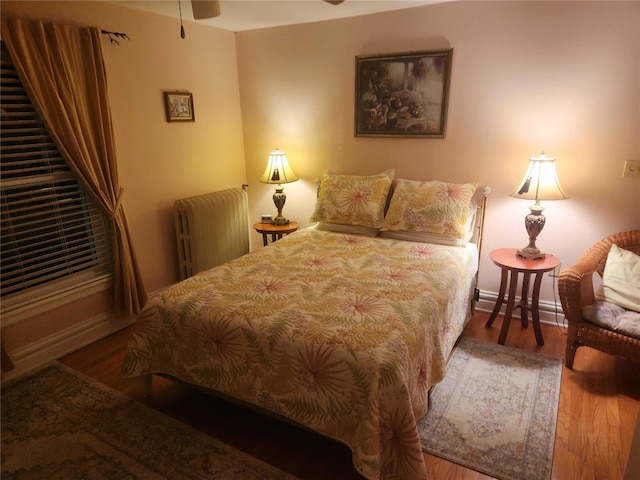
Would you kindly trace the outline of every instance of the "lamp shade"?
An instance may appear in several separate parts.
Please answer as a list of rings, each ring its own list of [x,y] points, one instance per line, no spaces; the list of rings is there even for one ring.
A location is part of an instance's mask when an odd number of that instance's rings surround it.
[[[536,204],[540,200],[559,200],[567,198],[561,186],[557,177],[555,163],[555,158],[548,157],[543,153],[538,157],[530,157],[527,171],[510,196],[516,198],[535,200]]]
[[[298,178],[292,170],[287,159],[286,153],[277,149],[274,151],[270,152],[267,166],[260,180],[261,183],[276,184],[282,184],[294,182],[298,180]]]

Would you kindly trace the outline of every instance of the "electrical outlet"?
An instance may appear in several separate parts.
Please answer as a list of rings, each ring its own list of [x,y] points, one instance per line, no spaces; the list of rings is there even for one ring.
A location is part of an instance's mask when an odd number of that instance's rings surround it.
[[[640,178],[640,160],[626,160],[624,165],[623,176],[625,178]]]

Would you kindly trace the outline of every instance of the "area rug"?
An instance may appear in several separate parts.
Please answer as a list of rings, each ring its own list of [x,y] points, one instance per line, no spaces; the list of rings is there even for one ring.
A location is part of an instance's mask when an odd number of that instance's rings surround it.
[[[86,377],[60,364],[56,363],[33,375],[2,387],[1,438],[1,479],[82,479],[86,480],[159,479],[290,480],[294,478],[211,437],[179,422]]]
[[[431,395],[429,411],[419,423],[418,428],[424,451],[502,480],[549,480],[551,473],[562,369],[561,360],[492,343],[462,338],[449,361],[446,378],[435,387]]]

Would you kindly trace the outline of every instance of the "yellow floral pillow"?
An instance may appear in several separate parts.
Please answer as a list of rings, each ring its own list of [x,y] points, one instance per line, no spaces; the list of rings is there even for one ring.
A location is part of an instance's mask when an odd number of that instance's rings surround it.
[[[467,222],[470,210],[470,206],[477,184],[473,183],[460,184],[437,181],[417,181],[398,179],[395,186],[388,211],[380,231],[420,232],[444,235],[457,239],[465,239],[468,231]]]
[[[359,225],[379,229],[382,223],[387,199],[395,171],[391,169],[377,175],[367,176],[342,175],[329,171],[325,172],[321,180],[316,207],[309,221],[313,222],[323,222],[348,225]]]

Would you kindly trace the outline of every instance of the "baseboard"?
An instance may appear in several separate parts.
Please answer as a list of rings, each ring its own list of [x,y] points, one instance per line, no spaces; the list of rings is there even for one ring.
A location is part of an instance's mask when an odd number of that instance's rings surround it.
[[[565,320],[562,308],[559,302],[539,301],[540,322],[553,325],[565,325]],[[497,292],[492,292],[480,291],[480,298],[475,306],[476,310],[487,312],[492,312],[498,297]],[[520,318],[520,309],[517,309],[514,313],[514,318]],[[504,314],[506,301],[502,306],[501,313]],[[521,297],[517,297],[515,301],[519,301]]]
[[[27,345],[11,352],[11,356],[15,366],[13,370],[2,373],[2,382],[12,379],[38,369],[44,365],[103,338],[134,323],[136,315],[124,315],[114,316],[113,314],[105,313]]]

